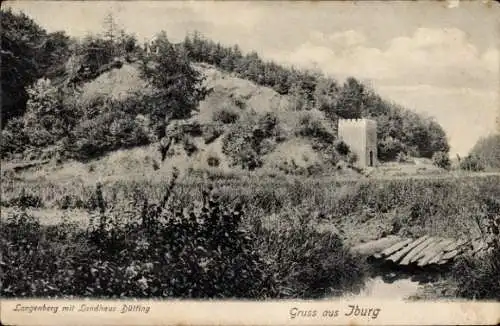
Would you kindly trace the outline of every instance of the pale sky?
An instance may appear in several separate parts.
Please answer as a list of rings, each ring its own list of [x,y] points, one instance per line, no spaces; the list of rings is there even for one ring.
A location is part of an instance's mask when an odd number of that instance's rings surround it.
[[[468,2],[459,1],[385,2],[293,2],[277,1],[271,2],[151,1],[120,1],[50,2],[49,1],[10,1],[4,5],[23,11],[49,31],[63,30],[73,36],[102,32],[103,18],[112,12],[119,25],[142,41],[163,29],[173,41],[181,40],[188,32],[197,30],[207,37],[225,44],[239,44],[243,51],[255,50],[265,59],[306,68],[315,67],[341,81],[347,76],[353,76],[368,83],[385,98],[401,104],[408,108],[433,116],[443,127],[447,133],[451,147],[451,154],[466,154],[478,138],[494,131],[496,126],[495,120],[500,113],[499,97],[500,89],[499,45],[500,35],[500,7],[497,3],[480,1]]]

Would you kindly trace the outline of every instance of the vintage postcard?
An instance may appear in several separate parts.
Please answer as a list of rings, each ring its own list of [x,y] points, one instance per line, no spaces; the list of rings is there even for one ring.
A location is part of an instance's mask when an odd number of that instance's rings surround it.
[[[492,1],[313,1],[5,1],[1,9],[1,132],[0,325],[491,325],[500,323],[500,5]]]

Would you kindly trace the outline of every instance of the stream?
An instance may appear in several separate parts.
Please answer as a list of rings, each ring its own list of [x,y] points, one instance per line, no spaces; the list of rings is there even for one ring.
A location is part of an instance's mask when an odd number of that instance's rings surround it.
[[[397,300],[420,299],[426,291],[424,287],[428,288],[438,287],[441,289],[445,289],[449,286],[443,281],[443,277],[449,272],[449,267],[445,266],[438,268],[411,268],[403,269],[395,264],[383,263],[371,261],[370,266],[370,272],[365,281],[364,287],[360,292],[348,296],[355,298],[375,298]]]
[[[372,278],[368,278],[365,283],[365,288],[358,294],[353,297],[366,298],[376,298],[385,299],[404,300],[411,296],[417,295],[420,285],[419,281],[413,281],[410,277],[397,280],[391,283],[386,282],[381,276],[379,276]]]

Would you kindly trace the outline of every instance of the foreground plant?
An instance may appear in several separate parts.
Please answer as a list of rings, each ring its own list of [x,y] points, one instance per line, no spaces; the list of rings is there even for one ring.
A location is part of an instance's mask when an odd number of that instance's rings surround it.
[[[109,298],[124,297],[228,298],[261,298],[273,295],[272,280],[266,276],[266,266],[256,250],[257,239],[240,227],[244,210],[241,205],[228,206],[221,203],[215,194],[205,191],[203,201],[199,206],[183,210],[179,204],[170,199],[177,175],[167,187],[162,202],[151,204],[146,200],[140,205],[126,209],[106,208],[100,186],[96,192],[98,211],[85,231],[76,229],[73,233],[58,234],[62,226],[44,228],[34,219],[23,212],[15,213],[2,230],[2,264],[4,280],[1,296],[12,297],[88,296]],[[79,247],[73,246],[79,241]]]

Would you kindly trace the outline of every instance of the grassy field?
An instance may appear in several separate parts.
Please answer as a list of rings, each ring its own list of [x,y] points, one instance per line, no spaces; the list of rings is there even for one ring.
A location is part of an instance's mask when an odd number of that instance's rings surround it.
[[[216,188],[223,202],[230,203],[237,200],[245,204],[248,218],[259,218],[265,223],[273,223],[284,214],[308,214],[311,220],[317,219],[321,224],[332,225],[343,230],[347,241],[354,243],[380,237],[384,233],[396,232],[419,236],[424,233],[434,235],[456,237],[480,236],[476,219],[487,213],[484,202],[491,198],[500,198],[500,176],[485,174],[440,175],[425,178],[417,176],[398,176],[373,178],[303,177],[216,173],[199,174],[191,173],[181,177],[176,186],[173,197],[186,207],[201,199],[203,189],[209,184]],[[83,178],[53,180],[41,178],[33,180],[5,176],[2,182],[2,203],[4,214],[14,207],[23,204],[41,216],[67,216],[73,220],[84,220],[96,208],[95,195],[96,183]],[[124,178],[110,178],[102,180],[104,200],[109,207],[125,206],[145,200],[156,201],[161,200],[170,175],[139,176]]]
[[[252,297],[318,297],[358,291],[362,286],[366,268],[364,261],[346,252],[350,246],[391,234],[407,236],[421,236],[425,234],[456,238],[479,237],[484,231],[483,221],[492,214],[497,214],[494,204],[500,197],[500,176],[492,174],[442,174],[430,177],[408,176],[382,176],[371,178],[360,178],[285,176],[264,174],[224,173],[215,170],[210,173],[183,173],[171,189],[172,175],[138,175],[131,177],[101,179],[102,186],[98,192],[95,180],[82,178],[33,178],[32,173],[5,174],[2,183],[2,218],[18,228],[33,216],[39,219],[41,226],[37,226],[37,230],[71,226],[79,230],[56,241],[58,249],[46,249],[57,257],[61,246],[72,252],[69,256],[81,256],[81,250],[103,246],[103,242],[89,243],[85,240],[104,215],[118,235],[131,227],[129,223],[144,221],[145,209],[153,203],[161,203],[167,192],[172,206],[154,218],[166,221],[160,229],[170,233],[175,223],[161,216],[174,215],[182,219],[199,214],[207,189],[213,188],[212,193],[221,209],[217,218],[223,218],[222,211],[239,205],[244,216],[238,226],[253,237],[249,251],[258,253],[259,259],[249,258],[249,277],[265,278],[272,274],[273,280],[261,281],[260,293],[253,293]],[[214,297],[215,289],[190,294],[174,286],[170,296],[193,297]],[[118,263],[104,254],[94,257],[92,264],[100,264],[104,261],[127,268],[136,263],[129,261]],[[135,252],[142,233],[133,225],[132,249],[123,243],[115,244]],[[68,249],[64,242],[76,238],[80,239],[80,248]],[[126,296],[156,296],[159,292],[124,292]],[[155,275],[142,270],[143,275],[152,282],[169,282],[172,280],[158,280]],[[203,277],[212,277],[214,272],[221,283],[231,282],[213,270],[209,270]],[[85,289],[66,289],[69,294],[89,295]],[[144,259],[155,266],[160,262],[148,253]],[[225,293],[223,297],[242,296],[235,287],[234,292]],[[163,243],[152,235],[151,242],[158,241],[170,248],[176,245]],[[185,243],[199,241],[185,234]],[[24,209],[28,218],[21,218],[20,207]],[[115,271],[112,277],[126,277]],[[111,295],[92,289],[104,297]],[[488,275],[499,272],[493,268]]]

